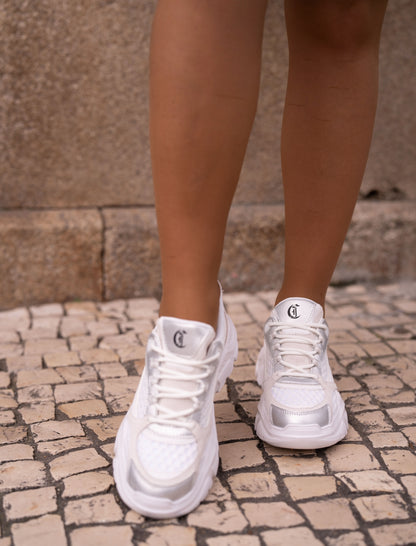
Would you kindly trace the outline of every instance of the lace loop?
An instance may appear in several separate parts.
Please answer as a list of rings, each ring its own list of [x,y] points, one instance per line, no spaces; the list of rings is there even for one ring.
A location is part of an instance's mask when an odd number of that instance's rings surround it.
[[[187,359],[166,351],[155,346],[154,351],[159,355],[156,376],[152,376],[152,387],[150,395],[152,399],[149,421],[160,425],[178,426],[186,428],[192,428],[193,424],[189,419],[201,406],[199,398],[205,391],[204,380],[208,378],[214,370],[210,364],[218,358],[218,353],[201,360]],[[173,409],[160,402],[161,399],[176,400],[191,400],[191,406],[182,410]],[[183,382],[188,383],[190,388],[160,384],[163,380]],[[196,384],[194,388],[190,386]]]
[[[318,323],[302,324],[298,325],[292,323],[280,322],[272,325],[272,331],[271,340],[273,353],[277,355],[277,363],[285,369],[279,372],[278,377],[291,377],[295,376],[302,377],[315,378],[315,376],[311,371],[316,364],[321,351],[321,348],[324,338],[321,332],[327,329],[326,324]],[[294,362],[287,359],[288,356],[305,357],[301,362]]]

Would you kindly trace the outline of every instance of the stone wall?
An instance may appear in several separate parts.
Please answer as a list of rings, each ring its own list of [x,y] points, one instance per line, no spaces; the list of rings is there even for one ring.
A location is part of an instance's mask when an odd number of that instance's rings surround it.
[[[48,301],[85,298],[102,299],[159,293],[160,287],[157,234],[154,215],[147,127],[147,95],[149,34],[155,2],[148,0],[55,0],[21,1],[3,0],[0,10],[0,307]],[[354,220],[334,280],[338,282],[415,277],[415,273],[416,129],[415,117],[416,77],[414,69],[416,46],[416,3],[409,0],[390,0],[382,39],[379,106],[371,154]],[[281,276],[283,244],[282,188],[279,159],[279,134],[287,68],[287,48],[281,0],[270,0],[265,32],[262,81],[259,107],[228,229],[222,276],[227,289],[253,289],[274,287]],[[368,261],[369,243],[372,257]]]

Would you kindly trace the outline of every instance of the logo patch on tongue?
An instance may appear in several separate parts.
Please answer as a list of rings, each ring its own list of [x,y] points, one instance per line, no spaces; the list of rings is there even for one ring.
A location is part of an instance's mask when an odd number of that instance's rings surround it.
[[[293,319],[296,319],[300,317],[299,309],[300,305],[298,304],[294,304],[289,307],[287,312],[289,317]]]
[[[187,332],[185,331],[187,330],[180,330],[176,331],[173,337],[173,341],[176,346],[181,349],[185,347],[184,341],[184,337]]]

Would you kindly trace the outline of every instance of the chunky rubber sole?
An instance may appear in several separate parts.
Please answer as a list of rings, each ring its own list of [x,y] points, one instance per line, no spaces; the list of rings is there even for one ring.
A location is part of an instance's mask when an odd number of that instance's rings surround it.
[[[210,435],[206,442],[202,457],[198,465],[196,478],[191,488],[185,495],[173,501],[167,498],[153,497],[137,491],[131,488],[128,483],[127,476],[131,462],[128,455],[129,437],[128,422],[125,417],[116,436],[115,449],[115,456],[113,460],[113,471],[118,493],[127,506],[144,516],[159,519],[177,517],[188,514],[198,506],[207,496],[211,488],[218,469],[219,459],[217,434],[215,424],[215,417],[213,412]],[[219,371],[216,383],[216,392],[222,389],[227,377],[231,374],[234,362],[238,356],[237,333],[231,320],[226,314],[227,326],[227,337],[219,367]]]
[[[307,425],[289,425],[283,428],[274,426],[270,421],[264,420],[259,410],[256,416],[255,423],[255,429],[259,438],[273,446],[290,449],[314,449],[325,448],[333,445],[344,439],[348,431],[348,420],[346,411],[341,398],[342,405],[336,408],[331,423],[323,428],[317,424]]]

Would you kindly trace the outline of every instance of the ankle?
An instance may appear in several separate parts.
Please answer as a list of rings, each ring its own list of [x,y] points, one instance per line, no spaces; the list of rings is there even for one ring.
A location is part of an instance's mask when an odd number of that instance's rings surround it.
[[[216,330],[218,316],[220,289],[217,282],[214,287],[196,290],[189,287],[183,287],[179,289],[164,290],[160,306],[159,316],[169,316],[189,320],[197,321],[209,324]]]

